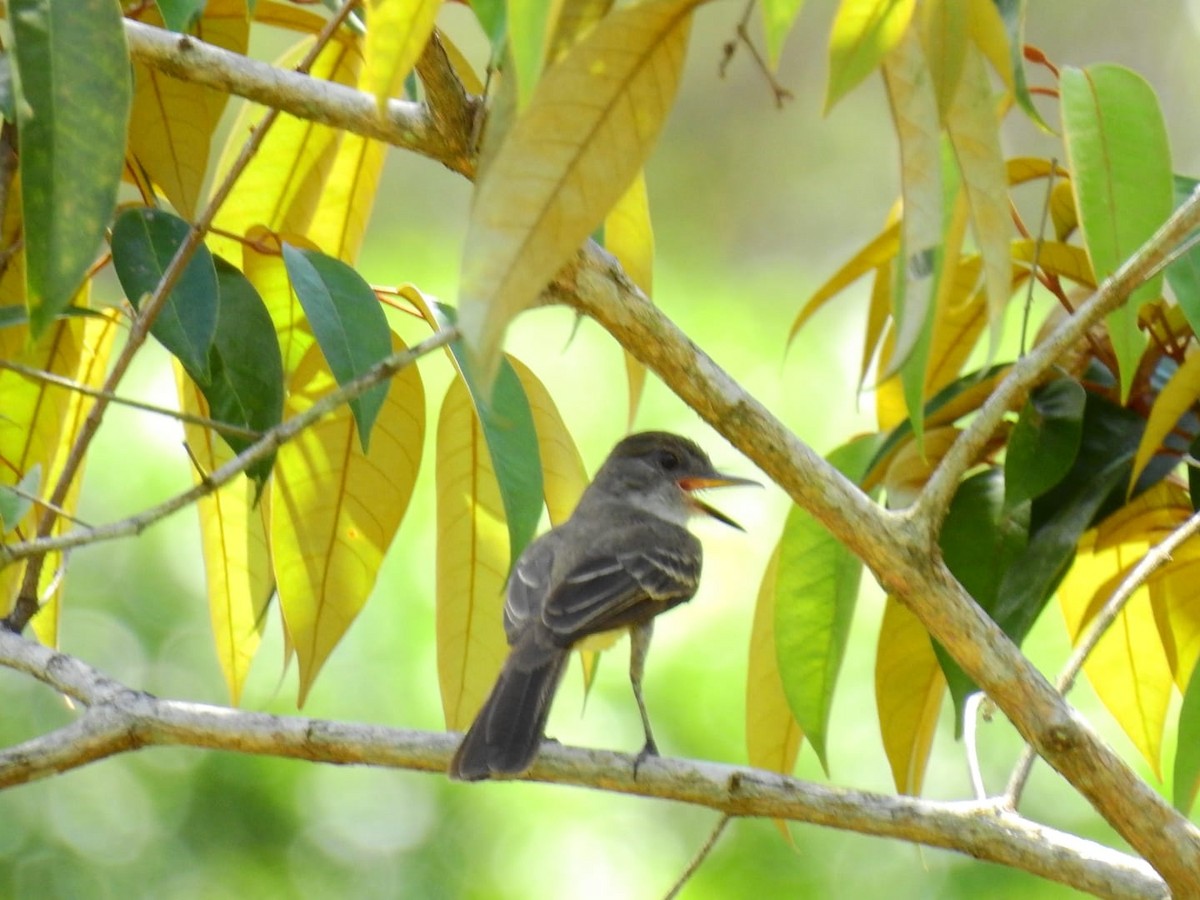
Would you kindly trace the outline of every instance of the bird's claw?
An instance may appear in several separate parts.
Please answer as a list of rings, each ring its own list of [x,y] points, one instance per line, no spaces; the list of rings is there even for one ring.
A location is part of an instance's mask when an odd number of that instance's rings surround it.
[[[660,755],[654,740],[647,740],[645,745],[635,758],[633,768],[633,776],[636,781],[638,772],[642,764],[648,759],[652,757],[657,757]]]

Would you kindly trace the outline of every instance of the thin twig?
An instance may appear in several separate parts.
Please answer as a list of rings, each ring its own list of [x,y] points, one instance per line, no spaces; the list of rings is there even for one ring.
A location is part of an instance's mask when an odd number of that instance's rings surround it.
[[[976,799],[982,801],[988,798],[979,761],[977,740],[978,722],[980,706],[986,695],[979,691],[975,691],[968,696],[964,704],[963,715],[963,741],[970,781]]]
[[[1047,179],[1046,191],[1034,247],[1033,257],[1031,261],[1031,272],[1022,319],[1019,349],[1020,356],[1024,356],[1027,348],[1027,331],[1032,308],[1034,287],[1037,279],[1047,223],[1052,200],[1057,170],[1057,158],[1051,157],[1050,169]]]
[[[675,883],[665,896],[663,900],[674,900],[710,854],[719,839],[732,818],[730,814],[726,813],[721,817],[703,845]]]
[[[160,520],[210,494],[256,463],[266,459],[280,447],[321,418],[363,393],[376,384],[389,378],[424,355],[460,337],[456,327],[440,331],[410,348],[392,354],[355,379],[322,397],[308,409],[273,428],[240,454],[211,473],[192,488],[128,518],[97,527],[75,530],[59,536],[39,536],[33,540],[12,544],[0,544],[0,569],[21,559],[43,557],[47,553],[136,535]]]
[[[1056,687],[1064,697],[1072,688],[1087,659],[1116,620],[1134,594],[1158,568],[1170,561],[1172,553],[1187,540],[1200,531],[1200,512],[1196,512],[1141,558],[1109,598],[1101,610],[1091,621],[1057,680]],[[1016,810],[1036,756],[1027,745],[1011,776],[1005,793],[1006,803]]]
[[[68,454],[49,500],[52,507],[62,507],[98,430],[109,404],[108,397],[114,395],[134,357],[149,336],[151,327],[204,238],[211,223],[231,192],[236,182],[260,147],[269,129],[281,113],[273,108],[267,111],[255,127],[236,160],[181,244],[149,298],[142,304],[125,343],[101,389],[103,393],[91,407]],[[26,568],[15,603],[3,626],[21,632],[38,609],[37,589],[44,557],[34,557]],[[307,72],[355,4],[350,2],[328,21],[297,68],[301,72]],[[37,536],[44,539],[51,534],[56,516],[49,509],[39,520]]]
[[[90,397],[103,398],[109,402],[207,428],[220,433],[252,440],[261,437],[262,432],[201,416],[154,405],[95,388],[49,371],[38,369],[7,359],[0,359],[0,368],[7,369],[30,378],[67,389]]]
[[[718,68],[720,77],[724,78],[729,65],[733,58],[739,43],[745,45],[752,56],[760,72],[772,90],[777,108],[782,109],[787,101],[793,99],[793,93],[781,85],[774,75],[769,65],[760,52],[749,32],[749,22],[757,0],[747,0],[742,16],[735,28],[736,40],[727,41],[723,48],[723,56]]]

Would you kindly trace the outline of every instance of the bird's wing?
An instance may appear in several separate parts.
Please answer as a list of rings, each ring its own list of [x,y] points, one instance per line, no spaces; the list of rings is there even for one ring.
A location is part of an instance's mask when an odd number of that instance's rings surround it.
[[[685,530],[665,522],[660,525],[631,526],[617,541],[606,541],[579,557],[552,586],[542,609],[542,621],[562,645],[570,645],[590,635],[646,621],[693,596],[697,588],[701,569],[701,548],[698,540]],[[666,542],[662,538],[661,529],[670,529],[673,533]]]
[[[514,565],[507,583],[504,611],[504,626],[509,644],[515,643],[523,626],[539,615],[548,590],[559,534],[552,530],[529,545]]]

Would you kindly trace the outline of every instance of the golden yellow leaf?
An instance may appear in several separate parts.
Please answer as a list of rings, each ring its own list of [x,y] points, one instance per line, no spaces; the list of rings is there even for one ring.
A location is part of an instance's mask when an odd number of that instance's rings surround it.
[[[253,226],[261,225],[276,233],[307,235],[322,200],[322,193],[338,154],[342,131],[284,114],[279,117],[215,217],[214,230],[237,236],[246,235]],[[311,69],[312,76],[356,87],[362,62],[359,44],[346,39],[334,39],[322,52]],[[262,120],[264,109],[248,103],[236,119],[218,165],[217,182],[230,169],[252,127]],[[210,233],[206,240],[212,251],[228,259],[237,259],[242,253],[237,240]],[[274,65],[287,69],[294,68],[312,43],[307,37],[280,57]]]
[[[889,509],[899,509],[907,507],[917,496],[942,458],[957,438],[960,430],[952,425],[928,429],[925,433],[923,444],[910,436],[903,441],[891,459],[881,482],[887,492]]]
[[[886,327],[890,321],[891,309],[892,263],[888,262],[878,267],[873,280],[863,344],[859,376],[859,389],[863,389],[871,365],[882,348],[880,346]]]
[[[504,330],[512,317],[536,300],[543,288],[599,223],[624,192],[645,161],[672,104],[684,58],[692,10],[699,0],[648,0],[608,15],[561,60],[543,74],[529,103],[507,133],[476,186],[464,252],[460,289],[460,327],[478,360],[485,380],[489,380],[497,367]]]
[[[606,15],[613,5],[613,0],[550,0],[547,22],[553,24],[547,31],[544,57],[547,65],[552,65],[564,56],[586,32]]]
[[[281,253],[281,239],[262,226],[253,226],[247,233],[247,242],[242,249],[243,272],[262,298],[275,327],[280,346],[285,377],[289,377],[296,370],[307,351],[316,342],[311,329],[292,287]],[[298,246],[306,246],[302,237],[288,235],[288,242]]]
[[[1057,182],[1051,192],[1050,213],[1057,239],[1063,241],[1078,228],[1078,211],[1075,204],[1074,191],[1070,181],[1065,179]],[[1088,263],[1089,272],[1091,267],[1089,258]]]
[[[825,103],[825,112],[831,110],[835,103],[870,74],[889,51],[900,41],[912,18],[916,0],[841,0],[831,29],[829,63],[830,74]]]
[[[972,352],[979,337],[987,323],[987,310],[982,293],[978,289],[981,262],[978,256],[972,256],[947,265],[943,278],[944,290],[939,290],[933,324],[933,331],[926,367],[924,393],[926,398],[934,396],[943,388],[958,378],[962,368]]]
[[[1085,671],[1099,698],[1150,765],[1156,776],[1161,778],[1161,740],[1172,689],[1172,676],[1145,584],[1130,599],[1085,663]],[[1127,543],[1097,552],[1095,531],[1088,532],[1082,537],[1076,559],[1057,591],[1071,640],[1076,642],[1087,625],[1148,548],[1147,542]]]
[[[1197,580],[1200,576],[1200,545],[1193,539],[1180,546],[1174,553],[1172,561],[1150,579],[1151,593],[1159,602],[1158,610],[1162,613],[1159,623],[1164,645],[1169,648],[1176,685],[1182,691],[1186,689],[1200,656],[1200,593],[1196,589]]]
[[[509,563],[509,537],[500,492],[482,430],[469,392],[461,376],[454,379],[443,400],[437,431],[437,626],[438,674],[447,729],[460,731],[468,726],[485,699],[508,651],[502,624],[505,582]]]
[[[630,186],[605,218],[604,233],[606,249],[616,257],[627,274],[648,298],[653,296],[653,273],[655,246],[644,173],[640,171]],[[628,391],[628,409],[627,428],[632,430],[644,388],[646,376],[646,367],[628,351],[624,351]]]
[[[1003,81],[1011,94],[1014,86],[1014,78],[1007,29],[996,5],[992,0],[968,0],[967,6],[970,37]]]
[[[1051,160],[1038,157],[1012,157],[1005,161],[1006,172],[1009,184],[1014,186],[1024,184],[1034,180],[1047,177],[1053,172],[1057,181],[1068,177],[1068,172],[1060,166],[1053,165]],[[983,0],[990,4],[992,0]]]
[[[372,433],[370,456],[363,455],[351,410],[343,406],[279,449],[271,485],[270,508],[270,541],[280,606],[297,653],[300,682],[298,703],[302,705],[319,670],[369,598],[384,555],[402,519],[412,492],[422,451],[425,422],[423,386],[416,366],[408,366],[394,377]],[[300,413],[336,386],[318,347],[310,347],[290,382],[284,417]],[[393,349],[402,349],[402,343],[393,336]]]
[[[809,297],[789,330],[787,342],[791,342],[800,329],[826,302],[864,275],[877,271],[897,255],[900,245],[900,222],[898,220],[888,226],[865,246]]]
[[[999,137],[999,119],[979,50],[971,45],[966,52],[960,85],[944,122],[962,178],[962,184],[969,202],[972,231],[982,259],[993,354],[999,337],[1004,310],[1011,292],[1012,274],[1010,256],[1010,244],[1013,233],[1008,194],[1008,178]]]
[[[323,252],[352,264],[357,260],[365,230],[377,196],[380,177],[387,150],[385,143],[346,132],[340,137],[337,151],[320,194],[319,203],[305,235]]]
[[[205,568],[207,597],[217,658],[234,706],[238,705],[249,668],[261,642],[269,600],[275,586],[267,537],[269,494],[264,493],[261,504],[255,505],[257,488],[249,478],[239,477],[198,501],[202,554]],[[204,473],[192,468],[194,483],[234,457],[232,449],[213,430],[188,422],[184,427],[188,447]],[[189,413],[207,417],[210,413],[205,399],[176,361],[174,368],[182,410]]]
[[[928,70],[938,109],[943,113],[949,109],[961,78],[967,46],[967,34],[970,13],[969,6],[960,0],[925,0],[918,8],[918,29],[921,45],[928,63]]]
[[[366,89],[375,96],[382,115],[389,99],[396,95],[421,54],[433,30],[434,22],[442,0],[365,0],[368,26],[364,49],[366,61]]]
[[[1182,417],[1200,397],[1200,353],[1191,353],[1168,380],[1151,407],[1149,416],[1136,453],[1130,483],[1131,491],[1143,471]]]
[[[462,83],[467,92],[481,97],[486,89],[484,85],[465,55],[449,36],[440,30],[436,31],[441,41],[454,72]]]
[[[227,93],[171,77],[141,62],[133,60],[134,92],[128,139],[128,150],[136,165],[150,177],[183,218],[195,218],[208,162],[212,138],[228,99]],[[249,40],[249,19],[246,0],[209,0],[194,32],[201,40],[238,54],[245,54]],[[161,27],[162,19],[155,7],[146,6],[135,16],[141,21]]]
[[[883,742],[897,790],[903,794],[918,795],[921,790],[946,685],[945,679],[928,634],[918,619],[897,599],[889,596],[886,603],[877,649],[875,677],[876,702]]]
[[[317,35],[322,29],[327,20],[292,3],[278,2],[274,0],[257,0],[254,7],[254,21],[304,34]]]
[[[1011,258],[1014,262],[1032,264],[1036,258],[1039,269],[1068,279],[1086,287],[1092,288],[1096,286],[1091,264],[1086,252],[1082,247],[1053,241],[1043,241],[1039,247],[1035,240],[1025,239],[1018,239],[1011,242]]]

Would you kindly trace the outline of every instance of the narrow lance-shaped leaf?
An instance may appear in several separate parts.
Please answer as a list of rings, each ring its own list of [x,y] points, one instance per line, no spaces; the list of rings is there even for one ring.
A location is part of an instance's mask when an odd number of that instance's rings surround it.
[[[1033,393],[1021,411],[1017,424],[1010,436],[1005,459],[1005,506],[1011,509],[1026,501],[1039,496],[1059,482],[1071,468],[1079,448],[1086,398],[1084,388],[1072,378],[1057,378]]]
[[[478,359],[482,386],[490,387],[500,360],[500,347],[507,322],[535,300],[552,277],[603,219],[644,163],[670,109],[680,75],[695,0],[649,0],[609,14],[540,79],[533,98],[510,129],[477,184],[464,252],[460,291],[460,320],[469,347]]]
[[[385,109],[388,99],[395,95],[412,69],[433,32],[434,21],[442,0],[367,0],[366,7],[368,25],[364,48],[368,88],[375,97],[381,111]]]
[[[301,249],[285,243],[282,252],[292,284],[319,345],[339,385],[343,385],[364,373],[391,353],[391,332],[375,293],[360,275],[345,263],[314,251]],[[363,449],[367,449],[373,425],[388,391],[387,384],[378,384],[350,401]]]
[[[914,0],[841,0],[833,25],[830,41],[830,74],[825,103],[826,112],[832,109],[836,102],[866,78],[879,64],[882,59],[901,39],[911,21],[916,4]]]
[[[16,78],[19,157],[24,224],[27,295],[32,336],[39,336],[73,297],[102,243],[116,203],[122,169],[131,94],[128,58],[120,9],[112,0],[79,0],[70,4],[48,0],[10,0],[7,20],[12,29]],[[80,65],[80,54],[86,52],[86,65]]]
[[[629,188],[604,220],[604,245],[618,260],[627,274],[648,298],[653,296],[653,270],[655,246],[644,173],[639,173]],[[645,383],[646,367],[626,350],[625,353],[628,393],[628,412],[627,425],[632,431]]]
[[[779,564],[776,581],[774,625],[779,672],[790,707],[804,734],[808,737],[822,765],[828,771],[826,741],[830,711],[856,601],[862,566],[861,561],[828,533],[808,512],[796,506],[789,514],[779,546]],[[877,448],[877,440],[872,437],[847,443],[829,454],[829,461],[854,480],[860,477]]]
[[[1131,486],[1136,483],[1150,461],[1160,449],[1183,415],[1189,411],[1200,397],[1200,353],[1193,353],[1185,359],[1160,392],[1153,405],[1135,457],[1131,479]]]
[[[219,293],[213,259],[205,247],[199,247],[169,294],[151,328],[151,334],[171,352],[198,383],[207,383],[210,377],[210,351],[217,327]],[[137,308],[144,296],[155,291],[170,263],[190,232],[191,226],[183,220],[161,210],[150,208],[134,208],[123,213],[114,224],[112,236],[113,263],[122,286],[131,303]]]
[[[424,391],[417,368],[409,365],[392,378],[379,413],[379,423],[369,458],[356,438],[356,420],[348,409],[342,406],[281,447],[271,483],[270,537],[280,605],[299,665],[299,704],[303,704],[319,671],[371,595],[384,556],[405,513],[415,482],[424,442]],[[288,414],[301,413],[336,386],[318,347],[310,347],[292,379],[288,399]],[[394,339],[395,349],[404,349],[398,339]]]
[[[784,43],[803,7],[805,0],[764,0],[761,6],[767,53],[768,64],[773,70],[778,68]]]
[[[1113,274],[1154,232],[1170,214],[1174,202],[1169,146],[1165,126],[1154,91],[1140,75],[1117,65],[1097,65],[1082,69],[1066,67],[1061,76],[1062,111],[1064,134],[1082,232],[1096,277],[1101,280]],[[1119,368],[1122,398],[1128,396],[1145,341],[1136,324],[1139,305],[1160,295],[1162,276],[1157,275],[1139,286],[1122,306],[1107,316],[1107,326]]]
[[[528,399],[515,372],[506,357],[502,359],[492,395],[489,399],[481,392],[471,358],[461,339],[450,343],[448,351],[464,382],[481,425],[484,439],[498,484],[509,535],[509,550],[513,562],[533,537],[541,515],[543,486],[537,435]],[[432,304],[410,284],[401,288],[401,294],[415,304],[430,325],[436,328],[447,327],[455,323],[455,310],[449,306]]]

